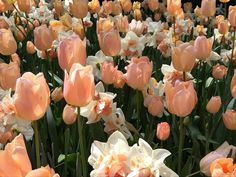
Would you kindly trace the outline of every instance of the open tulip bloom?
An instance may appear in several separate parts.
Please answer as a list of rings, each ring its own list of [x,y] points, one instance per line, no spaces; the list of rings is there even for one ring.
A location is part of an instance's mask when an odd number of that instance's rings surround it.
[[[195,1],[185,3],[180,0],[145,0],[141,1],[121,0],[53,0],[0,0],[0,177],[146,177],[179,177],[191,176],[236,177],[236,46],[236,7],[235,0],[201,0],[197,6]]]

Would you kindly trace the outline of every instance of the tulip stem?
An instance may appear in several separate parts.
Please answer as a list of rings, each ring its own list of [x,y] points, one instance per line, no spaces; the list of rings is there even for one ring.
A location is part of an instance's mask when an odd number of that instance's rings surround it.
[[[181,170],[182,154],[183,150],[184,136],[184,126],[183,121],[184,123],[184,118],[180,118],[180,122],[179,133],[180,133],[179,140],[178,155],[178,174],[180,175]]]
[[[82,163],[82,171],[83,177],[87,177],[87,161],[85,156],[86,156],[84,144],[83,128],[82,125],[82,117],[80,115],[80,109],[78,106],[78,110],[77,123],[78,127],[79,139],[80,155]]]
[[[37,121],[35,121],[33,122],[34,130],[35,138],[34,142],[35,140],[35,144],[36,158],[36,164],[37,168],[40,168],[41,167],[40,156],[40,150],[39,135]]]
[[[136,92],[136,101],[137,103],[136,104],[137,108],[136,106],[137,119],[137,128],[140,128],[138,126],[139,126],[141,121],[140,118],[141,120],[140,113],[140,109],[141,103],[138,89]]]
[[[176,33],[175,26],[176,28],[176,19],[174,15],[173,19],[174,21],[173,26],[174,40],[174,46],[176,46],[176,41],[175,37]]]
[[[231,60],[233,60],[234,51],[235,43],[236,31],[236,27],[232,28],[234,29],[233,34],[233,43],[231,56]]]

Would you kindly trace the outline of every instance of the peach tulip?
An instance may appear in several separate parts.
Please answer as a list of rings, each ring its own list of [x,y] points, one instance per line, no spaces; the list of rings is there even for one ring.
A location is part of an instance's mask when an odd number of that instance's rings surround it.
[[[231,26],[236,27],[236,6],[230,6],[229,8],[228,19]]]
[[[67,71],[65,71],[64,85],[63,94],[64,92],[64,97],[67,103],[78,107],[86,106],[92,99],[94,96],[95,92],[95,88],[94,77],[92,71],[92,66],[85,66],[85,67],[77,63],[76,63],[74,64],[73,64],[68,75]]]
[[[29,41],[27,41],[26,48],[27,53],[32,54],[34,54],[36,52],[35,45],[34,46],[33,42]]]
[[[233,77],[232,77],[230,86],[231,94],[233,98],[236,98],[236,71],[235,69],[234,73]]]
[[[211,97],[211,98],[207,104],[206,109],[208,112],[213,114],[218,112],[220,108],[222,103],[221,102],[221,97],[219,96],[213,96],[215,97]]]
[[[161,117],[163,113],[164,109],[164,103],[162,99],[163,98],[159,96],[155,96],[149,95],[145,97],[144,100],[144,106],[148,108],[148,112],[153,116],[156,116]]]
[[[196,58],[203,60],[208,58],[209,57],[210,57],[212,49],[212,44],[210,39],[208,39],[204,36],[198,36],[194,43],[194,51]]]
[[[126,33],[129,31],[129,24],[128,17],[126,16],[117,16],[117,18],[115,20],[115,24],[118,28],[120,33],[121,32]]]
[[[129,13],[132,9],[132,4],[131,0],[120,0],[121,5],[123,10],[125,13]]]
[[[229,25],[227,20],[222,20],[224,21],[220,21],[218,24],[218,29],[219,33],[225,35],[227,32],[228,34],[229,29]]]
[[[63,98],[63,94],[62,87],[56,87],[53,91],[51,95],[51,97],[54,102],[58,102],[59,101]]]
[[[63,114],[62,118],[63,116],[63,122],[64,120],[65,124],[69,125],[74,123],[76,120],[78,114],[77,111],[76,107],[71,106],[67,104],[64,108],[63,110]]]
[[[5,144],[13,139],[13,134],[12,130],[11,130],[4,132],[0,131],[0,143],[5,145]]]
[[[214,16],[216,11],[216,0],[202,0],[201,5],[201,11],[202,15],[206,16],[207,17]]]
[[[69,71],[73,64],[76,63],[80,63],[81,65],[85,65],[86,63],[86,40],[85,38],[83,42],[78,35],[74,34],[72,34],[72,35],[63,39],[59,44],[57,54],[58,52],[58,59],[61,69]]]
[[[158,0],[149,0],[147,1],[148,5],[148,6],[151,11],[155,11],[157,9],[159,4]]]
[[[227,67],[226,67],[223,65],[218,64],[214,66],[213,67],[212,72],[212,76],[216,79],[222,79],[227,73],[227,69],[228,71]]]
[[[115,82],[116,78],[115,79],[115,74],[117,71],[117,67],[114,67],[114,63],[110,61],[104,61],[101,66],[101,77],[102,81],[106,84],[113,84]]]
[[[69,4],[70,8],[70,11],[73,16],[77,18],[81,19],[87,16],[88,10],[88,0],[74,0],[72,1],[74,2]]]
[[[90,12],[93,13],[98,13],[99,12],[101,7],[100,4],[99,0],[93,0],[88,3],[89,9]]]
[[[189,81],[185,82],[176,82],[173,86],[170,82],[166,83],[165,89],[166,101],[167,107],[170,113],[175,114],[180,117],[185,117],[191,113],[195,106],[197,102],[197,95],[193,85],[193,83],[192,81]]]
[[[194,49],[192,45],[188,43],[183,43],[178,46],[173,48],[172,51],[172,61],[173,65],[176,70],[186,72],[191,71],[194,66],[196,58],[194,53],[193,51]]]
[[[236,130],[236,112],[233,110],[228,110],[230,109],[226,110],[226,111],[227,112],[223,113],[222,117],[223,115],[223,121],[226,128],[230,130]]]
[[[139,57],[141,58],[132,57],[131,60],[130,64],[127,66],[126,81],[127,84],[134,89],[142,90],[149,82],[150,79],[152,74],[153,67],[153,63],[149,61],[149,58],[147,57]]]
[[[156,135],[158,139],[162,141],[167,140],[170,134],[170,125],[166,122],[162,122],[158,124],[157,123],[157,128]]]
[[[13,4],[9,4],[11,3],[5,0],[0,0],[0,13],[5,12],[9,10],[13,10],[15,8],[11,5]]]
[[[42,72],[36,75],[30,72],[27,72],[23,74],[21,78],[17,79],[16,86],[16,88],[14,98],[14,102],[16,114],[19,117],[23,119],[30,120],[36,120],[42,118],[45,113],[50,102],[50,91],[46,81]]]
[[[17,0],[18,7],[20,10],[21,11],[27,13],[29,13],[31,9],[31,0]]]
[[[34,31],[34,43],[37,49],[42,50],[46,50],[50,48],[51,48],[53,40],[53,36],[51,31],[46,25],[42,25],[40,26],[35,28]]]
[[[181,8],[181,4],[182,6],[181,1],[182,0],[167,0],[167,11],[169,15],[173,16],[177,15]]]
[[[122,8],[119,1],[115,0],[117,1],[113,1],[112,4],[112,13],[114,16],[119,15],[122,13]]]
[[[54,8],[57,15],[59,16],[63,13],[64,9],[63,5],[61,0],[55,0],[53,4],[54,4]]]
[[[7,21],[7,18],[6,18],[2,16],[0,16],[0,29],[4,28],[7,29],[9,28],[9,25]]]
[[[61,177],[57,174],[55,174],[55,171],[48,166],[44,167],[42,167],[31,171],[24,177]]]
[[[102,2],[102,12],[107,15],[110,15],[112,13],[113,7],[113,2],[112,1],[108,1],[106,0]]]
[[[108,56],[115,56],[118,54],[119,54],[121,47],[121,41],[120,37],[119,32],[113,21],[112,21],[109,19],[99,19],[99,20],[97,23],[97,33],[99,44],[100,47],[104,54]],[[111,46],[113,47],[110,47]]]
[[[0,54],[5,55],[10,55],[16,53],[17,49],[17,44],[14,37],[12,33],[8,28],[8,30],[6,29],[0,29]]]
[[[211,164],[210,169],[212,176],[213,174],[215,170],[221,170],[223,172],[222,177],[224,176],[226,177],[232,177],[236,175],[236,165],[233,164],[234,160],[231,158],[221,158],[214,160]],[[235,175],[229,175],[233,173]],[[235,171],[235,173],[232,172]],[[213,177],[217,177],[215,176],[213,176]],[[226,175],[227,173],[227,176]]]
[[[20,70],[19,66],[17,62],[11,62],[8,64],[4,63],[0,63],[0,87],[5,90],[7,90],[11,88],[13,90],[15,90],[16,82],[17,79],[21,76],[20,71]]]
[[[115,73],[115,78],[116,78],[114,82],[115,83],[113,83],[115,88],[123,88],[123,87],[125,83],[125,79],[124,75],[122,71],[117,70]]]

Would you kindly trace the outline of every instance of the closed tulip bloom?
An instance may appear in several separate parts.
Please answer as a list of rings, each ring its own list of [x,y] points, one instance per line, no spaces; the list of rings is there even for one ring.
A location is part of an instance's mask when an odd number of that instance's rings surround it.
[[[9,28],[9,23],[8,25],[7,18],[6,17],[0,16],[0,29],[4,28],[7,29]]]
[[[201,5],[201,9],[202,15],[203,15],[207,17],[214,16],[216,11],[216,0],[202,0]]]
[[[115,24],[118,28],[120,33],[121,32],[126,33],[129,31],[129,24],[128,17],[126,16],[117,16],[117,18],[115,20]]]
[[[223,115],[223,121],[226,128],[230,130],[236,130],[236,112],[234,110],[228,109],[228,111],[227,109],[225,113],[223,113],[222,117]]]
[[[75,63],[76,64],[73,64],[68,75],[67,71],[65,71],[64,87],[63,91],[64,95],[64,97],[67,103],[74,106],[81,107],[85,106],[91,101],[94,96],[95,92],[95,87],[94,78],[92,70],[92,66],[85,66],[85,67],[79,64]]]
[[[114,67],[114,63],[110,61],[104,61],[101,66],[101,77],[102,81],[106,84],[110,84],[114,83],[115,79],[116,81],[115,75],[117,71],[117,67]]]
[[[149,0],[147,1],[148,5],[148,6],[151,11],[155,11],[157,9],[159,4],[158,0]]]
[[[72,35],[67,37],[63,39],[62,40],[59,44],[57,54],[58,52],[58,59],[61,69],[69,71],[73,64],[76,63],[80,63],[81,65],[85,65],[86,63],[86,56],[87,58],[86,49],[86,40],[85,38],[83,42],[78,35],[74,34]]]
[[[53,36],[51,31],[46,25],[42,25],[40,26],[35,28],[34,31],[34,43],[37,49],[41,50],[43,51],[48,49],[51,48],[53,40]]]
[[[125,13],[129,13],[132,9],[132,4],[131,0],[120,0],[121,5],[123,10]]]
[[[179,71],[183,71],[186,72],[191,71],[194,66],[196,58],[194,53],[194,49],[192,45],[188,43],[183,43],[178,46],[173,48],[172,53],[172,62],[175,69]]]
[[[167,107],[170,113],[175,114],[180,117],[185,117],[191,113],[195,106],[197,102],[197,95],[193,85],[193,83],[192,81],[189,81],[185,82],[178,82],[174,85],[168,82],[166,85],[164,91],[165,89],[166,101]]]
[[[93,0],[88,3],[89,9],[90,12],[93,13],[98,13],[99,12],[101,7],[100,4],[99,0]]]
[[[59,101],[63,98],[63,94],[62,87],[56,87],[53,91],[51,95],[51,97],[54,102],[58,102]]]
[[[181,9],[181,4],[182,6],[181,1],[182,0],[167,0],[167,10],[168,14],[173,16],[177,15],[180,9]]]
[[[194,51],[196,58],[203,60],[208,58],[209,57],[210,57],[212,49],[212,44],[210,39],[208,39],[204,36],[198,36],[196,40],[194,42]]]
[[[113,1],[112,4],[112,13],[114,16],[118,15],[122,13],[122,8],[119,1],[115,0],[117,1]]]
[[[8,130],[10,131],[2,132],[0,130],[0,143],[5,145],[5,144],[13,139],[13,134],[12,130]]]
[[[21,76],[20,71],[20,70],[19,66],[17,62],[11,62],[8,64],[4,63],[0,63],[0,87],[5,90],[7,90],[11,88],[13,90],[15,90],[16,82],[17,79]]]
[[[236,27],[236,6],[230,6],[229,9],[228,20],[231,26]]]
[[[216,79],[222,79],[227,73],[227,69],[228,71],[227,67],[226,67],[223,65],[218,64],[214,66],[213,67],[212,72],[212,76]]]
[[[117,70],[115,73],[115,78],[116,78],[114,82],[115,83],[113,83],[115,88],[123,88],[123,87],[125,83],[125,79],[124,75],[122,71]]]
[[[69,4],[70,8],[70,11],[73,16],[78,18],[81,19],[87,16],[88,10],[88,0],[74,0],[72,1],[74,2]]]
[[[230,88],[232,97],[235,98],[236,98],[236,71],[235,69],[234,74],[232,78]]]
[[[23,74],[21,78],[17,79],[15,92],[14,99],[14,103],[17,117],[24,119],[33,121],[42,118],[46,111],[50,102],[50,91],[46,81],[42,72],[36,75],[30,72],[27,72]]]
[[[224,36],[227,32],[228,34],[229,29],[229,25],[227,20],[222,20],[224,21],[220,21],[218,24],[218,29],[219,33],[223,34]]]
[[[55,0],[54,3],[54,8],[57,15],[59,16],[63,13],[64,9],[63,5],[61,0]]]
[[[100,47],[104,54],[108,56],[115,56],[118,54],[119,54],[121,47],[121,41],[118,29],[110,19],[100,19],[97,23],[97,33],[99,44]]]
[[[21,11],[27,13],[29,13],[31,9],[31,0],[17,0],[18,7],[20,10]]]
[[[16,53],[17,49],[17,44],[13,35],[11,31],[6,29],[0,29],[0,53],[3,55],[10,55]]]
[[[57,174],[55,174],[55,171],[48,166],[44,167],[42,167],[31,171],[24,177],[61,177]]]
[[[149,58],[147,57],[141,57],[139,58],[133,57],[131,60],[130,64],[127,66],[126,81],[127,84],[134,89],[143,90],[144,87],[148,84],[152,74],[153,67],[153,63],[149,61]]]
[[[34,54],[36,51],[35,47],[33,43],[34,42],[28,41],[27,40],[26,49],[27,53],[32,54]]]
[[[170,134],[170,125],[166,122],[162,122],[158,124],[157,123],[157,128],[156,135],[158,139],[162,141],[167,140]]]
[[[164,103],[162,97],[158,96],[148,95],[144,98],[144,106],[148,108],[148,112],[153,116],[155,116],[162,117],[164,109]]]
[[[221,101],[221,97],[219,96],[213,96],[215,97],[211,97],[211,98],[207,104],[206,109],[208,112],[214,114],[218,112],[220,108],[222,103]]]
[[[68,104],[64,107],[63,112],[63,120],[65,123],[65,124],[69,125],[73,124],[76,120],[78,114],[77,112],[77,108],[69,105]]]

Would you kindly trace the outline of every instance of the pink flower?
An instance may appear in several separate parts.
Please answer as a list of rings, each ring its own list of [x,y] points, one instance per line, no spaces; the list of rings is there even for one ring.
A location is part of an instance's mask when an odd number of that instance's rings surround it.
[[[170,125],[166,122],[162,122],[158,124],[157,123],[157,128],[156,135],[159,140],[163,141],[167,139],[168,139],[168,138],[170,134]]]

